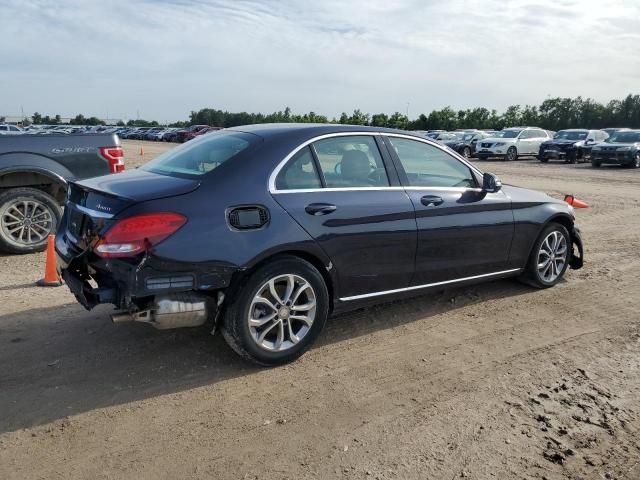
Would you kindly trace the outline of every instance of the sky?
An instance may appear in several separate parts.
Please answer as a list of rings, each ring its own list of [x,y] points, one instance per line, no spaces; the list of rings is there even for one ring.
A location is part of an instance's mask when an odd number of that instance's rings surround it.
[[[332,117],[358,108],[369,113],[409,112],[411,118],[448,105],[456,109],[482,106],[500,111],[512,104],[538,104],[550,96],[587,97],[604,102],[640,91],[640,0],[283,0],[0,0],[0,29],[5,44],[0,50],[0,116],[37,112],[66,117],[81,113],[102,118],[153,119],[163,122],[187,119],[190,111],[207,107],[232,111],[271,112],[290,107],[296,114],[312,111]]]

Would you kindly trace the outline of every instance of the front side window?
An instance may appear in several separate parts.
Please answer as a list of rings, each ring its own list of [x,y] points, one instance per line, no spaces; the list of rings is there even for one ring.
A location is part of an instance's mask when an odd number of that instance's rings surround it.
[[[259,142],[259,137],[244,132],[223,131],[203,136],[168,151],[145,165],[141,169],[160,174],[182,176],[201,176],[213,170],[251,146]]]
[[[294,155],[294,156],[281,171],[278,175],[276,181],[276,189],[281,190],[310,189],[322,188],[320,177],[317,171],[310,147],[305,147]]]
[[[472,188],[477,186],[473,174],[468,166],[442,150],[432,145],[417,141],[402,138],[388,137],[406,174],[410,186],[423,187],[467,187]]]
[[[312,145],[317,157],[327,188],[347,188],[370,187],[389,186],[389,182],[380,152],[374,138],[370,136],[355,135],[353,136],[339,136],[316,141]]]

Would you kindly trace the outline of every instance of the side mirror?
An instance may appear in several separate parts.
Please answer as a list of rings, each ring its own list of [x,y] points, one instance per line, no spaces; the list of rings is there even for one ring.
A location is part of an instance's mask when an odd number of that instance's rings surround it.
[[[491,193],[495,193],[501,190],[502,184],[498,177],[493,174],[484,172],[483,177],[483,183],[482,188],[483,192]]]

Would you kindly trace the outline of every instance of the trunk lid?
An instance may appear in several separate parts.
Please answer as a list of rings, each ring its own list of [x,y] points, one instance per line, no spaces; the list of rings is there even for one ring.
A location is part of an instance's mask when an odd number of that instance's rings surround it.
[[[68,239],[78,248],[83,251],[100,235],[104,233],[114,222],[113,218],[128,207],[141,202],[185,194],[193,191],[200,186],[199,180],[188,179],[156,174],[141,170],[132,170],[115,175],[110,175],[93,178],[77,182],[70,182],[70,187],[61,229]]]

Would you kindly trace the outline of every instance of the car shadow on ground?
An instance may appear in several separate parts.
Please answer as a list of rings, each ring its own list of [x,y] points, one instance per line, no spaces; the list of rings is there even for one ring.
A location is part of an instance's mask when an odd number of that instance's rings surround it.
[[[227,379],[256,373],[259,369],[242,360],[228,348],[219,334],[211,338],[208,327],[161,332],[142,324],[112,325],[108,318],[111,308],[99,307],[88,313],[75,303],[51,308],[33,309],[0,317],[0,433],[41,424],[98,408],[127,403],[213,384]],[[511,280],[502,280],[480,285],[431,293],[414,298],[381,305],[336,316],[330,320],[315,348],[409,323],[419,319],[429,319],[471,304],[476,304],[493,299],[534,293],[532,289]]]

